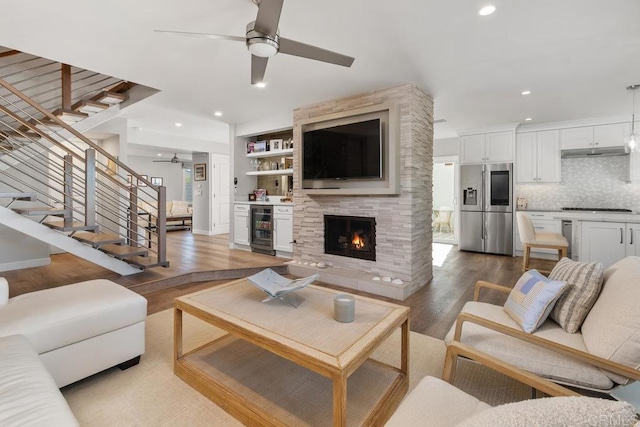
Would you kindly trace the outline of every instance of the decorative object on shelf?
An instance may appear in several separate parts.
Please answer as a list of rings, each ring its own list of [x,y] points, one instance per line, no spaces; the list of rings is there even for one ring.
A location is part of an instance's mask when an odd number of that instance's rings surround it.
[[[250,141],[248,142],[247,143],[247,153],[253,153],[255,148],[255,142],[251,141]]]
[[[199,164],[195,164],[194,167],[194,181],[206,181],[207,178],[206,173],[206,165],[205,163],[201,163]]]
[[[270,142],[270,146],[271,150],[280,150],[283,148],[282,143],[283,143],[283,139],[271,139]]]
[[[631,132],[625,139],[625,149],[631,152],[640,152],[640,137],[635,131],[635,92],[640,88],[640,84],[634,84],[636,85],[631,85],[626,88],[627,90],[632,91],[632,113],[631,128]]]
[[[151,183],[156,186],[162,186],[163,184],[163,178],[161,177],[151,177]]]
[[[256,201],[256,194],[254,193],[249,193],[248,196],[248,201]]]
[[[147,179],[148,181],[148,175],[142,175],[139,177],[143,178],[138,180],[138,187],[147,187],[147,185],[145,182]]]
[[[265,140],[261,140],[263,141],[256,141],[254,145],[254,152],[257,153],[268,151],[268,142]]]

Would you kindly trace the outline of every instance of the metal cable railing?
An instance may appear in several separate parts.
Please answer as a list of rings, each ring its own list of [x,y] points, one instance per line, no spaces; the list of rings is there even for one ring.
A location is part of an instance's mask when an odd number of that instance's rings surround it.
[[[152,259],[149,264],[168,265],[166,258],[166,233],[165,188],[155,186],[105,150],[47,111],[34,101],[5,81],[0,79],[0,184],[17,192],[35,192],[39,203],[51,207],[64,209],[64,225],[73,231],[73,224],[78,222],[87,227],[98,226],[101,231],[120,236],[129,246],[145,248]]]

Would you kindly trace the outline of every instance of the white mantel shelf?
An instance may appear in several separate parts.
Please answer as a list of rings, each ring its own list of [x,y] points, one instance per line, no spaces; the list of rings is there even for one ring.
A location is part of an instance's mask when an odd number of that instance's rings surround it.
[[[253,176],[257,176],[278,175],[280,176],[285,175],[293,175],[293,169],[282,169],[278,170],[256,171],[252,171],[246,172],[246,175]]]
[[[263,158],[272,157],[289,156],[293,156],[293,148],[289,149],[275,150],[260,152],[249,153],[245,156],[248,158]]]

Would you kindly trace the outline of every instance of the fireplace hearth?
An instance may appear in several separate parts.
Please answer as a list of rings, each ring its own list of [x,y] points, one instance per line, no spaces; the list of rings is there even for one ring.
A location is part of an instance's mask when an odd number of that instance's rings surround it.
[[[375,261],[376,259],[376,253],[375,249],[376,245],[375,237],[376,225],[375,218],[371,217],[339,216],[331,215],[324,215],[325,230],[324,235],[325,253],[342,256]]]

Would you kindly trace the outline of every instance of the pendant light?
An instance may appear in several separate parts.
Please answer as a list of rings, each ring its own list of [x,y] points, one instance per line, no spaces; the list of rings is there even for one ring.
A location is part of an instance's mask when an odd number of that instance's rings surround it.
[[[625,139],[625,149],[630,152],[640,152],[640,139],[639,135],[635,132],[635,94],[636,90],[640,88],[640,84],[637,84],[626,87],[627,90],[632,91],[632,97],[633,101],[632,110],[631,133]]]

